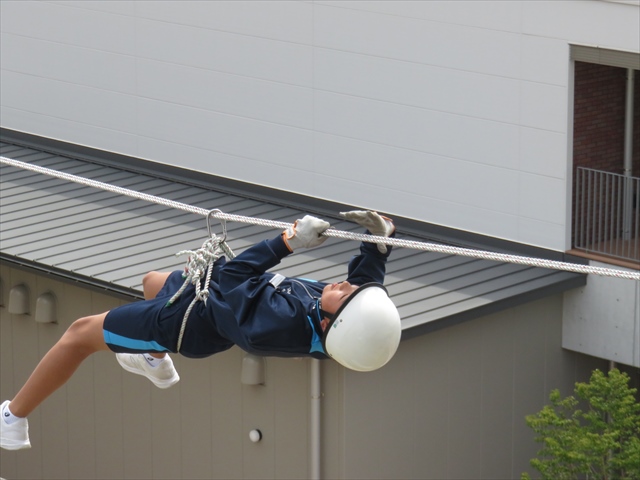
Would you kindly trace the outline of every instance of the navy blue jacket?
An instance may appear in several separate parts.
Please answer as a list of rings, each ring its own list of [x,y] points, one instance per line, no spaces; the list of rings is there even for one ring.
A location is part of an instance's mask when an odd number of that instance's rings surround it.
[[[275,274],[266,271],[276,266],[290,253],[281,236],[269,240],[265,240],[251,247],[230,261],[220,262],[210,286],[211,295],[205,308],[209,311],[203,317],[215,323],[215,328],[220,335],[249,353],[277,356],[311,356],[317,358],[327,358],[321,345],[322,331],[320,324],[321,318],[318,308],[318,301],[326,284],[307,279],[285,278],[276,286],[271,282]],[[387,254],[381,254],[375,244],[361,243],[360,254],[353,257],[348,266],[347,282],[358,285],[370,282],[384,283],[385,265],[391,250],[389,245]]]

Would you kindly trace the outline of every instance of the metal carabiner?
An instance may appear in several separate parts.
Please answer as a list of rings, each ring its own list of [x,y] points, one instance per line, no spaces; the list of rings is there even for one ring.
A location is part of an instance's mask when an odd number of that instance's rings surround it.
[[[208,211],[206,221],[207,219],[207,226],[209,237],[211,238],[215,235],[212,229],[210,219],[214,213],[218,213],[223,214],[223,212],[219,209],[213,209]],[[220,218],[220,222],[222,227],[222,238],[220,241],[221,243],[226,241],[227,235],[227,231],[226,220]]]

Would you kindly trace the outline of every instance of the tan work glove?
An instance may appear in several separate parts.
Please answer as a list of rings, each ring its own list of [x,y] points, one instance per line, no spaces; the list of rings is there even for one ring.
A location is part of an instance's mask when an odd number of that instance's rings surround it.
[[[346,219],[352,221],[369,230],[372,235],[388,237],[396,230],[392,220],[373,211],[353,210],[355,211],[343,212],[339,214]],[[378,244],[377,246],[379,251],[385,255],[387,252],[387,246],[383,244]]]
[[[312,216],[307,215],[300,219],[296,220],[292,226],[283,231],[282,236],[288,248],[292,252],[299,248],[309,248],[319,246],[329,238],[321,234],[331,226],[328,222]]]

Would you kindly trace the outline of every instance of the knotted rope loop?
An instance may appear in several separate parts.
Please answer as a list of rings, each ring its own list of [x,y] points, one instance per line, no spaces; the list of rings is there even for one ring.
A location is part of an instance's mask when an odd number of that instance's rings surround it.
[[[226,226],[224,232],[225,238],[218,237],[214,234],[208,239],[203,244],[198,250],[184,250],[177,253],[176,256],[188,254],[189,256],[182,275],[185,280],[183,284],[180,288],[171,298],[166,305],[171,306],[180,296],[191,283],[195,286],[195,295],[186,311],[181,324],[177,343],[176,352],[180,351],[184,334],[189,316],[193,308],[198,301],[202,301],[206,305],[209,295],[209,285],[211,278],[215,261],[226,254],[233,258],[233,253],[224,240],[226,237]],[[204,275],[204,283],[202,280]]]

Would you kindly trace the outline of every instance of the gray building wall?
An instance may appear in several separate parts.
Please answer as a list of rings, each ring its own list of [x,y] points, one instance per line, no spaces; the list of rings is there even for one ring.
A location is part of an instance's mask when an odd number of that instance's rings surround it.
[[[588,277],[586,286],[565,292],[564,299],[563,347],[572,350],[634,367],[640,368],[640,282],[613,278],[608,278],[592,275]],[[596,266],[606,267],[606,264],[591,262]]]
[[[0,451],[0,476],[7,479],[43,479],[47,478],[92,479],[122,478],[157,479],[304,478],[307,474],[307,431],[308,365],[306,361],[269,360],[265,386],[243,386],[240,382],[242,351],[234,349],[209,360],[197,361],[175,356],[175,362],[182,379],[172,390],[159,390],[143,377],[125,374],[111,353],[98,353],[83,364],[67,385],[57,392],[29,417],[32,449],[18,452]],[[124,301],[100,293],[2,265],[0,269],[5,300],[12,285],[25,284],[30,290],[31,315],[8,315],[6,304],[0,308],[0,389],[2,398],[11,398],[24,382],[39,360],[76,318],[113,308]],[[53,290],[58,300],[58,324],[36,324],[33,315],[37,295]],[[249,430],[259,428],[265,433],[262,442],[254,445],[249,439]]]
[[[587,380],[593,368],[607,368],[607,362],[562,349],[562,295],[558,295],[402,342],[397,356],[383,369],[366,375],[346,371],[333,362],[322,362],[322,470],[324,478],[416,479],[515,478],[526,469],[537,448],[531,431],[524,425],[524,416],[537,411],[547,402],[550,389],[560,388],[563,394],[571,393],[574,382]],[[16,452],[0,451],[0,476],[11,480],[51,478],[99,479],[163,479],[307,478],[309,469],[309,362],[305,360],[268,359],[265,386],[247,386],[240,383],[242,351],[235,349],[205,360],[174,358],[182,379],[176,387],[165,391],[154,388],[146,379],[123,372],[111,354],[99,353],[82,365],[72,380],[30,416],[32,450]],[[12,398],[40,359],[75,318],[112,308],[125,300],[3,265],[0,270],[4,300],[0,312],[0,399]],[[37,296],[51,290],[58,298],[58,324],[35,324],[34,311]],[[9,315],[6,306],[10,287],[23,283],[30,289],[31,315]],[[263,431],[263,441],[253,444],[247,434],[255,427]]]

